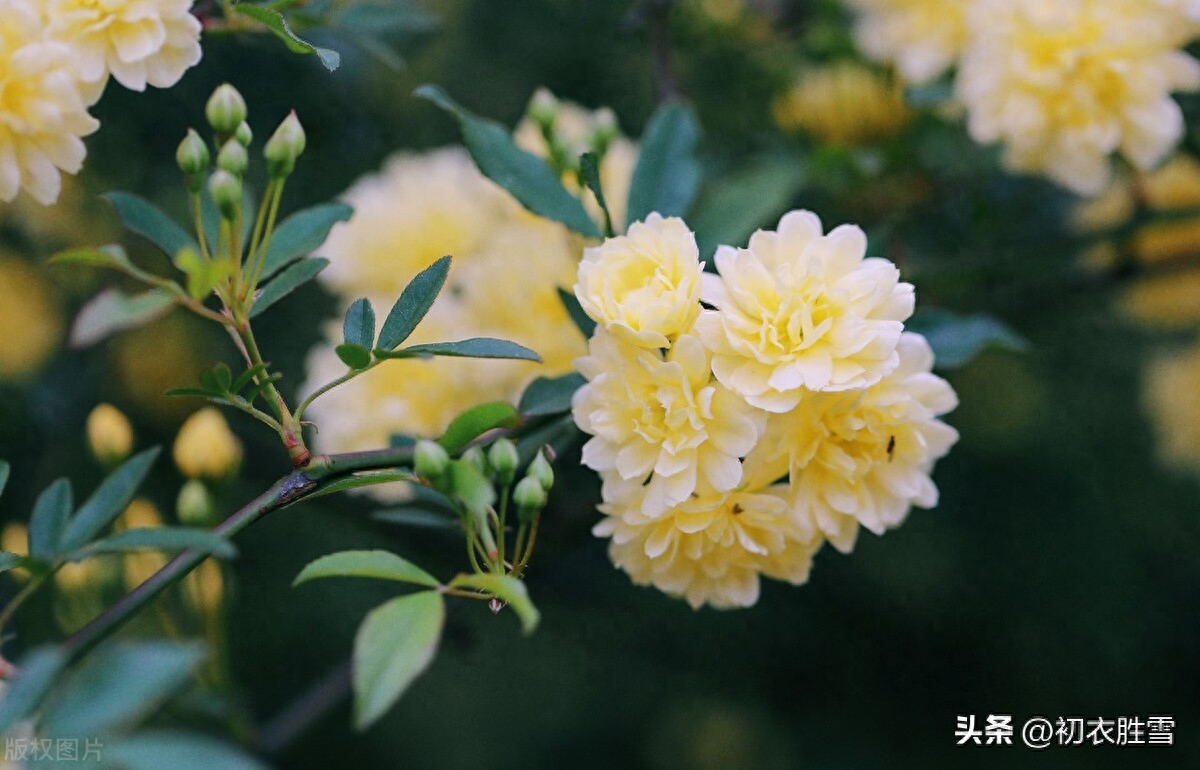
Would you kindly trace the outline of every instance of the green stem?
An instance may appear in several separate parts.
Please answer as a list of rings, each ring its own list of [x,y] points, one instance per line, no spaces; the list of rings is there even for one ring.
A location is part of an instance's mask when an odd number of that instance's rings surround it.
[[[506,526],[506,519],[510,485],[505,485],[501,491],[501,496],[498,517],[496,538],[499,556],[499,562],[502,568],[505,564]]]
[[[309,405],[321,396],[333,389],[370,370],[382,363],[384,359],[377,359],[361,369],[353,369],[332,381],[320,387],[301,402],[293,415],[298,423]]]
[[[264,234],[256,259],[249,286],[249,292],[251,295],[261,279],[274,230],[279,206],[285,182],[281,179],[274,183],[269,212]]]
[[[247,295],[251,295],[255,287],[251,283],[263,232],[267,217],[269,202],[274,194],[275,180],[270,180],[265,191],[258,210],[252,234],[244,272],[245,284]]]
[[[16,611],[46,580],[53,572],[49,572],[39,576],[32,577],[28,583],[10,601],[0,614],[0,633],[2,633]]]
[[[192,193],[192,204],[194,219],[194,224],[202,257],[207,260],[211,258],[211,253],[208,246],[202,219],[202,212],[200,192]]]

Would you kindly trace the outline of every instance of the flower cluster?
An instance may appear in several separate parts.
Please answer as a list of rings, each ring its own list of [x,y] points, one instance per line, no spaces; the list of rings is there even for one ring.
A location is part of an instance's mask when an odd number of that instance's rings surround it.
[[[955,430],[936,419],[956,406],[955,392],[931,371],[933,354],[922,336],[902,330],[913,309],[914,292],[889,261],[865,257],[866,241],[860,228],[843,225],[826,234],[814,213],[798,210],[783,216],[776,230],[755,232],[746,248],[720,247],[716,256],[717,275],[703,273],[692,234],[681,220],[651,215],[624,234],[586,251],[574,291],[597,328],[578,367],[588,381],[573,398],[576,425],[592,436],[583,450],[583,463],[601,473],[604,517],[594,533],[611,538],[610,557],[636,581],[686,599],[692,606],[739,607],[757,601],[760,574],[797,584],[806,580],[814,553],[826,539],[845,552],[852,548],[859,524],[878,534],[901,523],[912,505],[932,507],[938,492],[930,478],[933,465],[958,438]]]
[[[1170,93],[1200,89],[1200,63],[1181,49],[1200,32],[1195,3],[1178,0],[1066,0],[1050,3],[1039,0],[968,0],[946,4],[930,0],[852,0],[861,11],[857,31],[860,45],[871,57],[894,64],[903,78],[915,83],[926,81],[957,65],[955,95],[966,109],[970,136],[980,143],[1003,142],[1005,166],[1014,171],[1041,173],[1081,195],[1100,193],[1110,178],[1110,156],[1117,152],[1140,170],[1157,165],[1180,139],[1183,129],[1182,113]]]
[[[81,138],[94,132],[100,124],[86,111],[99,98],[110,75],[127,88],[140,91],[148,85],[169,87],[200,59],[200,23],[190,12],[192,0],[64,0],[0,0],[0,200],[11,202],[22,188],[41,204],[52,204],[57,198],[61,183],[60,172],[75,174],[87,153]]]

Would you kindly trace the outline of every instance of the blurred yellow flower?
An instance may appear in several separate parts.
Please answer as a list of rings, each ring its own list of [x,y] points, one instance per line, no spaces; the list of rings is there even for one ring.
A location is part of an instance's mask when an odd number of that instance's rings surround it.
[[[173,457],[179,470],[190,478],[201,478],[209,480],[220,480],[235,472],[242,458],[242,444],[230,430],[224,416],[216,407],[208,406],[200,409],[187,419],[180,429],[173,446]]]
[[[969,0],[846,0],[859,13],[854,30],[857,43],[866,54],[875,60],[892,64],[905,81],[916,84],[933,80],[952,67],[967,41],[966,16]]]
[[[225,595],[225,580],[221,565],[216,559],[210,558],[204,561],[184,579],[183,588],[185,598],[196,613],[205,618],[212,618],[221,608]]]
[[[1092,195],[1102,191],[1110,178],[1110,155],[1118,151],[1138,169],[1148,169],[1160,161],[1183,134],[1183,115],[1169,94],[1200,89],[1200,63],[1180,49],[1196,31],[1195,25],[1180,23],[1179,14],[1143,0],[975,0],[970,9],[971,41],[963,55],[956,85],[957,93],[968,109],[968,128],[972,138],[981,143],[1004,141],[1004,162],[1011,170],[1044,174],[1079,194]]]
[[[20,380],[36,372],[41,366],[58,348],[63,329],[61,312],[49,286],[37,269],[23,261],[0,255],[0,328],[7,330],[4,342],[0,347],[0,380]]]
[[[700,278],[702,271],[694,235],[680,218],[665,218],[653,212],[642,222],[631,224],[627,235],[607,239],[601,245],[585,249],[574,291],[583,309],[597,324],[626,342],[647,349],[669,348],[674,339],[691,331],[700,311]]]
[[[859,64],[847,61],[805,71],[796,83],[773,102],[773,114],[778,125],[786,132],[807,132],[823,142],[838,146],[853,146],[877,141],[895,134],[906,124],[910,114],[903,101],[903,91],[898,84]]]
[[[680,336],[664,360],[657,351],[643,350],[599,329],[590,341],[588,356],[577,360],[578,368],[590,382],[576,392],[572,404],[575,423],[592,437],[583,448],[583,463],[603,474],[610,473],[640,489],[644,485],[641,498],[642,514],[655,518],[697,492],[733,490],[741,482],[742,470],[739,459],[753,448],[762,430],[765,416],[711,378],[710,355],[696,336]]]
[[[721,278],[706,285],[705,300],[719,310],[703,312],[696,326],[705,344],[713,351],[713,370],[718,380],[756,406],[776,413],[794,409],[806,391],[841,390],[871,385],[897,366],[896,346],[904,323],[914,308],[913,286],[899,281],[899,270],[887,260],[865,257],[866,237],[858,227],[844,224],[824,235],[819,217],[808,211],[792,211],[782,218],[776,231],[757,231],[744,250],[721,245],[714,258]]]
[[[111,404],[103,403],[93,409],[86,420],[86,433],[93,456],[104,465],[115,465],[129,456],[133,446],[133,429],[125,415]]]
[[[176,310],[149,324],[124,332],[105,344],[109,365],[130,412],[152,418],[164,424],[174,425],[186,418],[195,409],[190,400],[165,396],[163,392],[186,383],[187,374],[209,366],[220,350],[214,342],[216,329],[206,322],[182,311]]]
[[[5,524],[0,534],[0,550],[23,556],[28,555],[28,527],[22,522],[10,522]]]
[[[119,532],[136,529],[161,527],[163,523],[162,519],[155,505],[144,498],[134,498],[114,523],[114,530]]]
[[[54,574],[54,583],[59,590],[68,594],[84,591],[94,587],[100,575],[100,563],[94,559],[89,559],[79,562],[69,562],[61,566]]]
[[[1119,308],[1127,316],[1146,326],[1168,330],[1197,328],[1200,324],[1200,270],[1194,269],[1185,272],[1142,278],[1128,289],[1119,301]],[[1192,241],[1199,245],[1200,241]]]
[[[1144,391],[1144,403],[1158,434],[1158,451],[1161,458],[1168,466],[1200,476],[1200,397],[1200,345],[1194,345],[1190,348],[1175,354],[1160,358],[1151,364],[1145,376]]]

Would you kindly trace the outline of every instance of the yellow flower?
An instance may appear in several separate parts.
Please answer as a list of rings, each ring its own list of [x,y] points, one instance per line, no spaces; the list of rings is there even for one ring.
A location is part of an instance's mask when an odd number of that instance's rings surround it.
[[[86,420],[86,432],[90,448],[94,456],[103,464],[115,464],[129,456],[133,446],[133,431],[129,421],[123,413],[110,404],[102,403],[93,409]]]
[[[1128,289],[1119,302],[1120,310],[1127,316],[1148,327],[1170,330],[1176,329],[1185,330],[1200,326],[1200,270],[1193,269],[1179,273],[1143,278]],[[1190,242],[1195,246],[1200,246],[1200,233]]]
[[[70,68],[74,52],[65,44],[43,39],[43,25],[38,4],[27,0],[0,0],[0,200],[10,203],[23,188],[38,202],[47,205],[56,200],[61,185],[60,170],[74,175],[80,168],[87,152],[81,138],[97,130],[99,123],[87,113],[78,78]]]
[[[154,528],[162,526],[163,522],[160,514],[154,504],[143,498],[134,498],[114,523],[114,530],[120,532],[135,529]]]
[[[755,492],[740,491],[697,495],[656,517],[644,516],[637,491],[631,498],[609,501],[599,507],[606,516],[592,530],[598,536],[611,538],[609,553],[615,565],[628,573],[635,584],[652,585],[668,595],[684,598],[695,610],[706,604],[716,608],[750,607],[758,601],[760,574],[797,585],[807,581],[813,556],[823,541],[818,537],[809,537],[793,523],[779,488],[771,487]]]
[[[804,131],[831,145],[851,146],[869,143],[891,136],[900,130],[908,120],[909,114],[903,102],[903,91],[899,86],[866,67],[850,62],[842,62],[829,66],[809,70],[787,91],[776,99],[773,105],[773,114],[778,125],[787,132]]]
[[[217,560],[210,558],[202,562],[192,573],[188,574],[183,583],[184,595],[195,612],[204,617],[211,618],[220,610],[225,597],[225,579],[221,565]]]
[[[36,269],[23,261],[0,255],[0,327],[6,330],[5,338],[0,347],[0,380],[19,380],[35,373],[57,349],[62,334],[63,322],[60,311],[49,286]]]
[[[1180,23],[1178,14],[1142,0],[976,0],[971,12],[972,42],[964,53],[956,86],[958,95],[967,107],[969,133],[978,143],[1005,142],[1004,163],[1014,171],[1042,173],[1079,194],[1101,193],[1110,177],[1109,155],[1118,151],[1136,167],[1146,170],[1160,161],[1183,134],[1183,115],[1169,93],[1200,89],[1200,63],[1180,49],[1195,31],[1194,25]]]
[[[903,79],[911,83],[923,83],[934,79],[952,67],[967,41],[966,15],[969,4],[966,0],[847,0],[859,13],[854,30],[857,43],[867,55],[876,60],[893,64]]]
[[[862,390],[806,394],[792,411],[769,418],[764,438],[745,461],[748,482],[790,476],[789,498],[798,527],[813,525],[840,550],[847,552],[853,547],[859,524],[878,535],[901,524],[913,504],[927,509],[936,505],[938,492],[930,477],[934,462],[946,454],[957,439],[957,432],[936,418],[957,406],[956,394],[946,381],[931,373],[933,354],[924,338],[917,334],[904,332],[898,344],[899,366],[877,383]]]
[[[893,264],[880,258],[864,258],[867,238],[857,226],[843,225],[823,236],[819,218],[809,211],[793,211],[782,217],[777,231],[758,231],[751,237],[748,249],[718,248],[715,259],[721,278],[706,285],[705,299],[719,310],[703,312],[696,326],[704,342],[713,352],[713,370],[718,380],[759,408],[778,413],[793,409],[806,391],[855,389],[873,384],[897,365],[896,347],[904,321],[913,311],[913,286],[899,282],[899,272]]]
[[[162,88],[174,85],[187,69],[199,62],[201,55],[199,40],[201,28],[200,21],[189,12],[193,0],[44,0],[48,22],[47,35],[71,46],[73,64],[94,97],[98,97],[109,74],[127,88],[142,92],[147,84]]]
[[[641,513],[652,518],[685,501],[694,491],[730,491],[742,480],[740,458],[750,451],[761,433],[764,417],[732,392],[711,379],[710,356],[696,336],[680,336],[663,361],[658,352],[636,348],[599,329],[589,344],[589,355],[576,363],[589,382],[573,398],[573,416],[580,429],[593,436],[583,448],[583,463],[602,473],[612,473],[623,481],[639,487],[645,484]]]
[[[28,529],[25,524],[18,522],[11,522],[4,525],[3,529],[0,533],[0,550],[22,556],[28,555]]]
[[[1194,345],[1189,349],[1154,361],[1145,374],[1143,401],[1158,435],[1158,453],[1163,462],[1171,467],[1200,476],[1200,400],[1195,396],[1200,390],[1200,345]]]
[[[602,244],[585,250],[574,291],[584,311],[603,328],[635,346],[650,349],[668,348],[676,337],[691,330],[699,314],[701,267],[694,235],[682,220],[674,217],[665,219],[653,212],[641,223],[633,223],[626,235],[608,239]]]
[[[173,449],[174,460],[180,471],[190,478],[221,479],[235,472],[242,458],[242,444],[232,433],[223,415],[216,407],[209,406],[200,409],[185,421],[176,438]]]

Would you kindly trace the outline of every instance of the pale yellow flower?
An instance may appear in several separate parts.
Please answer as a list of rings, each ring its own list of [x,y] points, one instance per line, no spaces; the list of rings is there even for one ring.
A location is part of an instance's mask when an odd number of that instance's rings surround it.
[[[120,462],[130,454],[133,446],[133,430],[128,418],[119,410],[110,404],[102,403],[93,409],[86,420],[86,433],[90,449],[95,457],[103,463],[107,464]]]
[[[787,132],[804,131],[826,143],[838,146],[853,146],[881,140],[897,133],[907,123],[909,112],[903,103],[903,92],[898,84],[857,63],[842,62],[828,66],[806,70],[792,87],[774,100],[773,114],[779,127]]]
[[[230,430],[224,416],[216,407],[209,406],[202,408],[189,417],[180,428],[173,447],[173,457],[179,470],[190,478],[221,479],[236,471],[242,457],[242,444]]]
[[[20,380],[34,374],[58,348],[62,335],[64,324],[60,309],[48,283],[35,268],[24,261],[0,255],[0,327],[6,330],[5,338],[0,347],[0,380]]]
[[[914,307],[913,286],[899,281],[899,271],[890,261],[865,257],[866,237],[858,227],[843,224],[824,236],[819,218],[809,211],[793,211],[782,217],[777,231],[756,231],[746,250],[720,246],[715,257],[721,279],[708,282],[705,299],[719,310],[703,312],[697,326],[701,337],[713,353],[713,370],[718,380],[759,408],[778,413],[792,409],[807,391],[856,389],[873,383],[897,366],[896,345],[904,324]]]
[[[1126,290],[1120,300],[1118,305],[1123,314],[1147,327],[1168,330],[1185,330],[1200,327],[1200,270],[1192,270],[1143,278]],[[1190,241],[1194,249],[1200,248],[1200,232],[1194,232],[1195,237]],[[1200,223],[1195,223],[1199,230]]]
[[[1200,476],[1200,397],[1200,345],[1193,345],[1190,349],[1155,360],[1145,374],[1143,401],[1158,435],[1158,453],[1163,462],[1173,468]]]
[[[1101,193],[1110,177],[1110,155],[1118,151],[1137,168],[1148,169],[1163,159],[1183,133],[1182,111],[1169,94],[1200,89],[1200,63],[1180,49],[1195,31],[1194,25],[1181,23],[1177,14],[1141,0],[976,0],[971,10],[971,43],[963,55],[956,86],[959,98],[967,105],[970,136],[981,143],[1004,141],[1004,163],[1014,171],[1042,173],[1079,194]]]
[[[847,0],[859,13],[854,30],[857,44],[867,55],[878,61],[893,64],[903,79],[914,84],[927,82],[934,79],[952,67],[967,41],[966,13],[971,0]]]
[[[690,332],[700,312],[700,280],[702,269],[694,236],[680,218],[665,218],[653,212],[642,222],[632,224],[626,235],[607,239],[601,245],[585,249],[574,291],[584,311],[603,328],[635,346],[651,349],[668,348],[677,336]]]
[[[669,595],[684,598],[695,610],[706,604],[716,608],[749,607],[757,602],[761,574],[797,585],[807,581],[813,557],[823,541],[818,537],[810,537],[793,523],[780,487],[770,487],[756,492],[739,491],[696,495],[656,517],[646,516],[636,491],[631,498],[606,501],[599,509],[607,515],[593,529],[594,535],[611,538],[609,553],[614,565],[628,573],[635,584],[651,585]]]
[[[195,612],[210,621],[221,609],[225,596],[225,577],[220,563],[216,559],[210,558],[204,561],[184,579],[183,588],[184,596]]]
[[[580,371],[590,382],[575,393],[572,406],[576,425],[593,436],[583,448],[583,463],[602,473],[612,472],[625,481],[646,486],[641,511],[652,518],[681,503],[698,490],[730,491],[742,480],[740,458],[752,449],[762,430],[764,416],[711,377],[710,356],[697,337],[686,335],[678,338],[664,360],[657,351],[643,350],[599,329],[589,343],[589,355],[576,361]]]
[[[0,533],[0,550],[22,556],[28,555],[28,528],[23,522],[8,522]]]
[[[74,53],[67,44],[44,39],[40,5],[26,0],[0,0],[0,201],[11,202],[22,188],[40,203],[47,205],[56,201],[61,183],[60,171],[74,175],[81,167],[86,151],[81,138],[95,131],[100,124],[87,113],[79,81],[71,68]]]
[[[174,85],[187,69],[199,62],[201,55],[199,40],[201,28],[199,20],[189,12],[193,0],[45,0],[48,36],[70,45],[72,53],[72,62],[82,81],[90,85],[90,93],[97,98],[109,74],[128,89],[143,91],[147,84],[162,88]]]
[[[899,366],[874,385],[860,390],[807,394],[790,413],[770,416],[764,438],[746,460],[746,476],[750,481],[790,476],[789,498],[798,527],[814,526],[840,550],[848,552],[853,546],[860,524],[877,535],[902,523],[912,505],[927,508],[937,505],[938,491],[930,477],[935,461],[946,454],[957,439],[957,431],[937,419],[957,406],[957,397],[947,382],[931,373],[933,354],[924,338],[917,334],[904,332],[898,344]]]
[[[156,506],[145,498],[134,498],[114,523],[114,531],[121,532],[136,529],[155,528],[163,525],[163,520]]]

